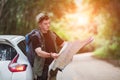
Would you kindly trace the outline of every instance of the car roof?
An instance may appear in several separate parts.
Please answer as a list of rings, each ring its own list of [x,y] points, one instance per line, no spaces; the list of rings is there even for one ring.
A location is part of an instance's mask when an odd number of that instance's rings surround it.
[[[25,39],[25,37],[21,35],[0,35],[0,41],[3,40],[11,42],[15,42],[16,43],[20,42],[20,41]]]

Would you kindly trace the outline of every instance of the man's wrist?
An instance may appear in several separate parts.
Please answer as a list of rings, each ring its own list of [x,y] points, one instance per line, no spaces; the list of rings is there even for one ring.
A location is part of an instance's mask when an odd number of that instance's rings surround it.
[[[54,58],[52,56],[52,53],[50,53],[50,58]]]

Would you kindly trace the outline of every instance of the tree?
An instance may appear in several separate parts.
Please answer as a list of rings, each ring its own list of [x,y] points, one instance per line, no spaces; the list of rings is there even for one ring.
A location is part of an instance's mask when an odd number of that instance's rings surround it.
[[[99,39],[95,40],[99,42],[96,42],[98,45],[96,52],[98,54],[102,54],[106,56],[117,58],[120,58],[120,52],[119,54],[120,50],[118,49],[120,46],[120,29],[119,25],[120,27],[119,21],[120,23],[120,15],[119,17],[120,11],[120,1],[118,0],[96,0],[98,1],[94,0],[92,0],[89,2],[93,4],[90,4],[95,7],[96,14],[97,18],[96,16],[97,19],[96,19],[99,25],[98,26],[98,31],[99,29],[97,37]],[[100,4],[97,4],[98,3]]]
[[[56,20],[57,17],[58,19],[62,17],[62,15],[63,15],[67,12],[73,12],[75,9],[75,5],[73,0],[64,0],[66,1],[62,0],[14,0],[16,1],[8,0],[1,0],[0,3],[0,25],[1,29],[0,30],[0,34],[20,34],[24,35],[29,31],[34,28],[35,24],[35,17],[39,12],[46,11],[53,14],[54,15],[54,19],[52,20]]]

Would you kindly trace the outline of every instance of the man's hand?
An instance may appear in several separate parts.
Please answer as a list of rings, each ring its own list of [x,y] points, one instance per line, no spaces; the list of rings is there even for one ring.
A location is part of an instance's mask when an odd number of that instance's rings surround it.
[[[52,58],[57,59],[59,56],[59,54],[55,53],[50,53]]]

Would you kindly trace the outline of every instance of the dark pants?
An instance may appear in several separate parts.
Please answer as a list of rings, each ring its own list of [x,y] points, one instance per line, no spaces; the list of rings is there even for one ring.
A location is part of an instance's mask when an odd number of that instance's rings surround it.
[[[54,70],[50,70],[49,73],[49,75],[48,80],[56,80],[56,78],[58,70],[52,71]]]
[[[63,71],[57,68],[55,71],[51,70],[48,72],[49,68],[49,66],[48,65],[44,65],[42,76],[37,76],[37,80],[56,80],[56,78],[58,70],[61,71]]]
[[[55,71],[51,70],[49,71],[48,76],[48,80],[57,80],[56,77],[57,79],[57,75],[58,71],[62,71],[62,70],[58,68],[54,70]]]
[[[42,76],[37,76],[37,80],[47,80],[48,76],[48,66],[44,66],[44,67],[43,71]]]
[[[42,76],[37,76],[37,80],[56,80],[56,76],[57,76],[58,69],[54,70],[56,71],[50,70],[49,73],[49,77],[48,74],[48,67],[43,69],[45,69],[43,72]]]

